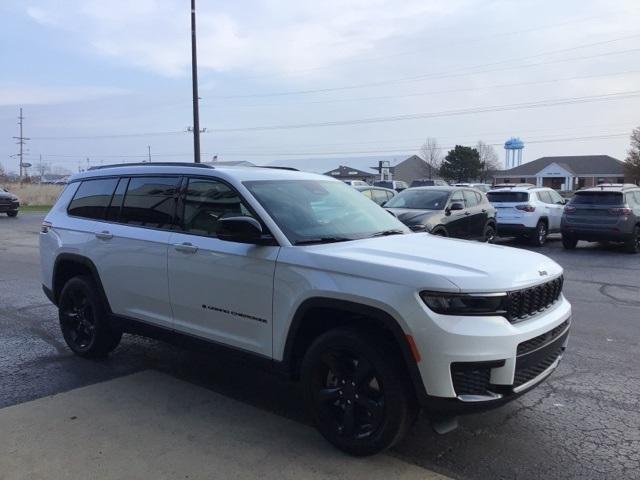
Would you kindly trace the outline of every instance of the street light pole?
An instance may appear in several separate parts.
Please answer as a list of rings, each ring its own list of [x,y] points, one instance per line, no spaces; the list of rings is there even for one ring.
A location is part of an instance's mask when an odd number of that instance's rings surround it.
[[[195,0],[191,0],[191,30],[192,64],[193,106],[193,124],[194,146],[194,163],[200,163],[200,137],[199,114],[198,82],[197,75],[197,62],[196,39],[196,28],[195,5]]]

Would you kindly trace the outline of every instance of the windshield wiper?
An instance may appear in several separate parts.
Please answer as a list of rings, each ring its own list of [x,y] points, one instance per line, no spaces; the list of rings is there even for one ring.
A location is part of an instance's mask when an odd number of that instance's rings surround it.
[[[373,237],[389,236],[390,235],[404,234],[406,232],[405,231],[398,229],[388,229],[390,230],[386,230],[374,233],[375,234],[370,235],[370,238]]]
[[[332,243],[349,241],[354,240],[353,238],[341,237],[332,237],[328,236],[326,237],[322,237],[307,239],[299,240],[294,243],[294,245],[306,245],[315,244]]]

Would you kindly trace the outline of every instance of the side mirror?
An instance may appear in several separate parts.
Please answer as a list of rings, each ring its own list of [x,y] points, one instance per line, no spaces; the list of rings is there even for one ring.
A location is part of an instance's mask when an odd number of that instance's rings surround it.
[[[244,216],[237,216],[233,217],[220,218],[217,222],[217,236],[222,240],[243,243],[257,244],[261,242],[263,230],[259,222],[252,217]]]
[[[462,210],[464,209],[464,205],[462,203],[456,202],[454,203],[452,203],[449,208],[450,211],[457,211]]]

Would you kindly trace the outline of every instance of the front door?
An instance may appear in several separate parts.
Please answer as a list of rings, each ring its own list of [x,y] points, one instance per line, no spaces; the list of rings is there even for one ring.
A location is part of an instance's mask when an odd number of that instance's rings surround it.
[[[272,309],[273,279],[279,246],[261,246],[225,241],[217,238],[217,220],[222,217],[244,215],[255,216],[246,206],[236,191],[227,184],[213,178],[188,178],[178,206],[178,231],[172,234],[169,241],[168,265],[170,297],[176,330],[270,357],[272,356]]]
[[[468,238],[479,239],[484,237],[484,229],[488,219],[488,215],[486,207],[481,204],[482,200],[482,196],[480,193],[465,189],[463,193],[465,198],[467,208],[470,214],[469,217],[469,225]]]
[[[449,200],[448,206],[450,207],[453,203],[458,203],[465,207],[461,210],[451,210],[447,218],[446,226],[449,236],[459,238],[466,238],[469,234],[470,229],[469,224],[471,220],[470,218],[471,214],[466,206],[465,199],[462,190],[454,191]]]
[[[555,191],[551,190],[548,191],[549,197],[548,212],[549,210],[549,227],[551,231],[559,231],[561,226],[561,221],[564,210],[565,202],[563,198]]]

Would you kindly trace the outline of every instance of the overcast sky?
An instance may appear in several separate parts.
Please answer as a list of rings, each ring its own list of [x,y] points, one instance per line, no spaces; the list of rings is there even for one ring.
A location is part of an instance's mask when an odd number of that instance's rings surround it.
[[[224,1],[198,0],[198,36],[201,115],[203,161],[217,153],[221,159],[267,163],[275,160],[309,158],[304,167],[321,171],[332,162],[319,158],[382,155],[400,159],[417,152],[425,137],[435,137],[441,146],[472,145],[479,139],[495,145],[502,161],[502,143],[512,135],[523,138],[525,162],[546,155],[608,154],[623,160],[632,127],[640,125],[640,5],[637,0],[321,0],[258,0]],[[185,131],[192,123],[188,0],[13,0],[0,4],[0,161],[8,170],[17,170],[15,139],[18,108],[23,106],[29,153],[26,161],[36,163],[40,153],[45,161],[77,171],[80,161],[94,164],[143,159],[150,144],[154,160],[189,160],[192,155],[192,137]]]

